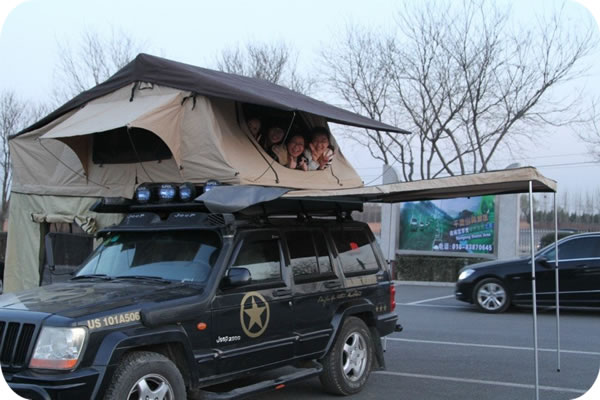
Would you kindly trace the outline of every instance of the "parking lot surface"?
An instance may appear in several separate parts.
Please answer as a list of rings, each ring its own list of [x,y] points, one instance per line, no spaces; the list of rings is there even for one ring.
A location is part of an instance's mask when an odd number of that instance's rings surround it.
[[[533,321],[531,309],[510,309],[505,314],[494,315],[477,312],[473,306],[454,300],[453,286],[412,285],[397,283],[397,313],[405,331],[388,336],[386,354],[387,370],[373,372],[364,390],[352,399],[377,399],[388,398],[408,400],[447,399],[483,399],[490,400],[535,399],[534,383]],[[540,399],[572,399],[582,396],[593,384],[598,374],[600,365],[600,311],[561,310],[561,371],[557,373],[556,334],[555,310],[540,310],[538,314],[538,331]],[[319,380],[315,378],[289,386],[283,390],[261,395],[260,399],[331,399],[336,397],[323,393]]]

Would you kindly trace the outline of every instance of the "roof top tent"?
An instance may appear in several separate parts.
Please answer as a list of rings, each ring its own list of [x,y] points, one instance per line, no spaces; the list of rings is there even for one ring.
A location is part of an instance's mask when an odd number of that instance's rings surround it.
[[[300,189],[362,188],[362,181],[331,137],[336,150],[331,166],[323,171],[302,171],[285,168],[269,156],[249,132],[246,119],[257,115],[265,125],[275,123],[291,135],[295,133],[307,134],[312,127],[322,126],[328,129],[328,122],[372,129],[407,133],[402,130],[333,106],[265,81],[206,69],[144,54],[140,55],[105,82],[77,96],[41,120],[10,138],[9,144],[14,168],[4,282],[6,292],[39,286],[39,269],[43,261],[43,237],[49,224],[57,222],[77,224],[90,233],[119,221],[121,215],[99,214],[88,211],[99,196],[132,197],[136,186],[145,182],[183,182],[202,183],[215,179],[222,183],[270,186]]]

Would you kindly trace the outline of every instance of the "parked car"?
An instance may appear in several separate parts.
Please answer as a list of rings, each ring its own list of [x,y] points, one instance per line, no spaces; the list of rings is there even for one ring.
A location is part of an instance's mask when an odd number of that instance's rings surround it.
[[[516,260],[484,262],[465,267],[460,272],[455,291],[455,296],[459,300],[475,304],[481,311],[492,313],[504,312],[511,305],[524,306],[532,304],[531,258],[521,258]],[[558,241],[559,265],[559,284],[560,306],[587,307],[600,307],[600,232],[571,235]],[[555,245],[551,244],[541,250],[535,255],[537,304],[541,306],[555,306]]]
[[[164,193],[175,196],[173,185],[160,185],[161,197],[153,204],[154,190],[139,188],[136,197],[150,203],[119,207],[127,199],[103,199],[93,209],[97,212],[126,212],[123,222],[102,230],[97,237],[103,241],[71,280],[0,297],[0,348],[2,373],[12,390],[29,399],[184,399],[189,395],[231,399],[281,388],[300,379],[319,376],[326,391],[347,396],[363,389],[372,368],[385,366],[380,338],[400,329],[395,312],[395,291],[389,270],[367,224],[320,214],[302,218],[279,215],[263,206],[260,216],[209,213],[196,203],[159,203]],[[224,393],[211,391],[208,387],[281,366],[296,366],[296,370]]]

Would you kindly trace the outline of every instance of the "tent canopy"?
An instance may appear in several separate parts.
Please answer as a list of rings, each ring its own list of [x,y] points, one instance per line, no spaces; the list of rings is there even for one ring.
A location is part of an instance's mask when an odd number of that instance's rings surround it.
[[[410,133],[404,130],[325,103],[264,80],[236,75],[194,66],[146,54],[139,54],[136,58],[104,82],[82,93],[39,121],[15,135],[16,136],[39,128],[53,121],[63,115],[95,99],[131,84],[150,83],[191,92],[199,95],[270,107],[290,111],[301,111],[325,118],[327,121],[346,125],[390,132]]]

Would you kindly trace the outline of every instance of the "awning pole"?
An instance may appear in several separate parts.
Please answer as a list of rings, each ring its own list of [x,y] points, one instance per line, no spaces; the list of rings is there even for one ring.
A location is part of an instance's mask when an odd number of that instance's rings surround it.
[[[560,318],[559,285],[559,266],[558,239],[558,216],[557,207],[556,192],[554,192],[554,208],[555,230],[555,281],[556,287],[555,291],[556,297],[556,318],[557,340],[557,372],[560,372],[561,367],[560,366]]]
[[[533,206],[533,190],[532,181],[529,181],[529,200],[530,222],[530,234],[531,240],[530,245],[531,257],[532,279],[533,322],[534,331],[533,333],[534,339],[534,354],[535,376],[535,399],[539,400],[539,378],[538,355],[537,326],[537,322],[536,279],[536,274],[534,233],[534,228],[533,217],[534,213]]]

